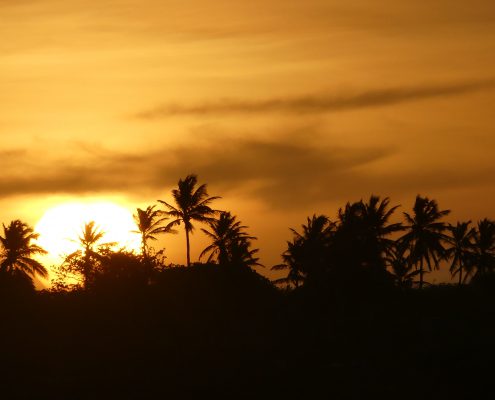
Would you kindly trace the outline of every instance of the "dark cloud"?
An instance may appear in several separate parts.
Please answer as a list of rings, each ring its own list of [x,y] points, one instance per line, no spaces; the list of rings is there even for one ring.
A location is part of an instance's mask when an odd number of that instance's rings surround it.
[[[305,136],[290,134],[278,140],[236,139],[217,138],[216,142],[200,143],[185,147],[165,148],[142,154],[124,154],[93,147],[81,148],[80,160],[70,159],[54,161],[37,158],[26,152],[8,152],[9,157],[0,157],[0,167],[6,172],[0,178],[0,193],[5,197],[16,195],[39,195],[59,193],[70,194],[89,194],[119,192],[153,200],[165,196],[178,179],[189,173],[199,173],[201,181],[209,183],[212,193],[227,196],[233,193],[263,201],[266,205],[275,209],[287,209],[330,201],[342,201],[356,199],[374,193],[388,195],[442,189],[491,182],[494,171],[494,167],[461,168],[451,171],[447,169],[403,171],[390,170],[380,175],[369,172],[371,164],[384,161],[397,151],[390,148],[347,148],[327,146],[318,141],[318,136],[308,131]],[[317,139],[303,141],[301,137]]]
[[[141,112],[136,115],[139,119],[155,119],[177,115],[244,114],[280,113],[297,114],[322,113],[390,105],[438,97],[455,96],[486,89],[494,88],[495,81],[491,80],[485,81],[465,82],[450,84],[371,90],[358,93],[342,95],[328,94],[318,94],[289,98],[277,98],[254,101],[234,99],[226,99],[214,102],[191,105],[172,104]]]

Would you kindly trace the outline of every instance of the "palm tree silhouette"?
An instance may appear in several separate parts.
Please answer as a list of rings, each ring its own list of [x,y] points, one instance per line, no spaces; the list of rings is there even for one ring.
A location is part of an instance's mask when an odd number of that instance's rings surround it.
[[[282,255],[283,263],[273,266],[270,270],[280,271],[289,269],[286,277],[280,278],[273,281],[276,284],[292,284],[296,289],[303,283],[306,276],[303,266],[303,256],[302,247],[297,240],[287,241],[287,250]]]
[[[383,272],[385,267],[385,257],[395,242],[388,236],[403,229],[402,223],[389,223],[391,216],[399,206],[389,207],[389,197],[382,200],[377,196],[372,195],[367,203],[362,201],[352,203],[347,203],[344,209],[339,209],[338,217],[339,221],[335,236],[335,244],[332,248],[332,256],[334,264],[351,266],[359,268],[364,267],[369,267]]]
[[[254,255],[258,251],[257,249],[249,250],[251,240],[256,240],[255,236],[250,236],[243,230],[248,227],[241,225],[241,221],[236,221],[236,217],[229,212],[221,212],[218,218],[207,222],[211,230],[201,229],[211,240],[212,243],[203,250],[200,255],[199,259],[209,254],[207,261],[211,262],[216,260],[220,265],[245,265],[250,266],[259,265]]]
[[[227,264],[229,260],[229,248],[232,243],[239,240],[256,239],[242,230],[248,227],[242,226],[240,221],[236,221],[236,217],[229,212],[221,212],[218,219],[214,219],[208,222],[211,231],[201,228],[202,231],[211,239],[212,243],[203,250],[200,255],[200,259],[209,253],[207,261],[210,262],[216,259],[219,264]]]
[[[263,267],[263,265],[259,262],[259,258],[255,256],[259,251],[257,248],[251,249],[251,241],[242,239],[241,240],[235,241],[231,243],[229,251],[230,255],[230,265],[240,267],[250,267],[259,266]],[[256,239],[254,236],[252,239]]]
[[[207,189],[207,185],[203,184],[196,188],[197,182],[197,176],[192,174],[183,179],[178,180],[178,188],[171,191],[176,205],[174,206],[162,200],[157,200],[161,203],[165,205],[168,209],[165,214],[175,219],[167,225],[167,228],[171,228],[176,225],[180,225],[183,221],[186,235],[186,246],[187,266],[190,266],[190,242],[189,235],[193,232],[194,228],[192,221],[205,222],[213,221],[212,217],[217,211],[210,208],[209,204],[220,196],[208,197]]]
[[[416,198],[412,215],[408,213],[404,213],[407,225],[405,227],[408,232],[399,239],[407,247],[412,261],[419,269],[420,280],[419,285],[421,289],[423,285],[424,263],[426,263],[430,272],[433,267],[438,269],[439,262],[445,255],[445,250],[442,243],[448,239],[444,233],[448,226],[439,220],[449,214],[451,210],[439,210],[437,202],[418,195]]]
[[[93,277],[95,266],[95,260],[99,260],[99,254],[93,249],[96,245],[103,237],[105,233],[98,227],[94,221],[89,222],[84,224],[81,233],[78,237],[78,241],[82,248],[82,258],[81,255],[81,250],[76,251],[67,257],[66,262],[70,263],[74,261],[77,266],[76,269],[79,269],[84,279],[84,285],[86,288]],[[106,245],[110,245],[113,243],[109,243]]]
[[[0,241],[2,247],[0,269],[5,272],[14,274],[19,273],[30,278],[39,275],[42,277],[47,277],[48,273],[45,267],[38,261],[32,258],[34,256],[38,254],[48,254],[45,250],[31,241],[38,239],[39,234],[35,233],[31,227],[19,220],[14,220],[7,226],[3,225],[3,236],[0,236]]]
[[[309,275],[319,275],[324,271],[327,266],[328,260],[328,250],[335,230],[336,224],[331,221],[324,215],[313,215],[311,218],[307,217],[307,224],[302,226],[302,233],[297,232],[294,228],[290,228],[293,234],[293,240],[287,242],[288,248],[282,255],[283,263],[272,267],[272,270],[280,270],[289,269],[288,277],[276,282],[291,282],[296,286]]]
[[[460,286],[467,277],[467,275],[463,278],[463,273],[469,266],[473,258],[473,241],[476,231],[474,228],[470,228],[471,221],[466,222],[457,222],[456,226],[450,225],[448,227],[450,234],[447,240],[450,246],[446,251],[446,258],[452,258],[450,269],[452,276],[458,274],[459,278],[458,285]]]
[[[476,278],[481,278],[491,273],[495,272],[495,222],[486,218],[478,222],[476,231],[474,235],[474,249],[475,253],[474,258],[474,262],[476,266]]]
[[[77,239],[83,248],[86,255],[93,253],[94,246],[102,239],[105,233],[98,227],[94,221],[90,221],[83,226],[82,232]]]
[[[379,251],[386,254],[394,247],[395,241],[388,236],[404,229],[401,223],[389,223],[390,218],[395,211],[400,206],[396,206],[389,208],[390,199],[387,197],[380,201],[380,197],[372,195],[367,203],[362,203],[362,217],[367,236],[377,242]]]
[[[177,233],[176,231],[167,226],[163,226],[164,222],[169,219],[161,216],[165,213],[160,210],[155,210],[155,205],[149,206],[144,210],[137,208],[137,212],[133,216],[138,229],[131,232],[141,234],[141,246],[143,259],[148,260],[148,241],[151,240],[155,241],[157,239],[156,235],[164,233]]]
[[[400,246],[397,242],[394,246],[389,249],[387,258],[386,259],[387,265],[391,266],[391,272],[394,279],[396,285],[402,290],[411,288],[415,282],[415,277],[419,274],[420,270],[412,270],[412,264],[410,259],[405,253],[405,246]]]

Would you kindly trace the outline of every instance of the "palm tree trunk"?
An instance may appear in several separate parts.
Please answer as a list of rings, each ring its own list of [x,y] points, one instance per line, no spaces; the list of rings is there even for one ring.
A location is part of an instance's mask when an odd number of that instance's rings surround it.
[[[142,241],[141,245],[142,243],[142,254],[144,259],[146,259],[147,254],[146,253],[146,240],[143,232],[141,240]]]
[[[190,246],[189,235],[189,231],[186,226],[185,233],[186,231],[186,248],[187,264],[188,268],[190,265]]]
[[[462,271],[464,268],[461,261],[461,263],[459,265],[459,286],[463,285],[462,284]]]
[[[90,260],[89,251],[90,251],[88,246],[86,246],[84,252],[82,275],[83,275],[83,283],[84,289],[88,289],[89,277],[89,266]]]
[[[422,289],[423,285],[423,260],[421,257],[420,262],[420,282],[419,289]]]
[[[142,251],[144,267],[147,283],[148,285],[151,281],[151,270],[152,270],[147,248],[146,239],[144,233],[142,235]]]

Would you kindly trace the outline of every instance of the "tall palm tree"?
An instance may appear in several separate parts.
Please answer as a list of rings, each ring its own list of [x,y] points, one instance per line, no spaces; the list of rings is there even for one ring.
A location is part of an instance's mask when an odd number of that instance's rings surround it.
[[[380,201],[380,197],[372,195],[367,203],[362,203],[362,218],[369,237],[376,241],[378,245],[378,250],[386,254],[394,247],[395,241],[389,237],[390,235],[404,229],[401,223],[389,223],[390,218],[399,206],[394,206],[389,208],[390,199],[387,197]]]
[[[189,235],[194,231],[193,221],[204,222],[212,221],[212,217],[217,211],[210,208],[209,204],[220,196],[208,197],[207,189],[207,185],[203,184],[197,187],[197,176],[192,174],[183,179],[178,180],[178,188],[172,190],[172,195],[174,199],[175,206],[168,203],[162,200],[157,200],[169,209],[164,213],[174,220],[167,225],[167,228],[171,228],[176,225],[180,225],[183,221],[186,235],[186,246],[187,266],[190,266],[190,242]]]
[[[330,253],[333,265],[339,268],[340,272],[348,274],[353,271],[356,278],[363,273],[370,274],[376,278],[387,275],[385,259],[394,243],[390,235],[403,229],[402,224],[389,222],[398,206],[389,207],[389,198],[381,199],[372,195],[368,202],[361,201],[353,203],[347,203],[344,209],[339,209],[338,217],[339,223],[337,227]],[[345,266],[348,272],[341,268]]]
[[[47,253],[43,248],[31,242],[38,238],[39,234],[35,233],[31,227],[19,220],[14,220],[7,226],[3,225],[3,236],[0,236],[0,242],[2,247],[0,269],[9,273],[20,273],[31,278],[37,275],[43,277],[47,277],[48,273],[45,267],[38,261],[32,258],[38,254],[42,255]]]
[[[418,195],[416,198],[412,214],[404,213],[407,233],[400,238],[401,242],[408,247],[410,256],[412,261],[416,265],[420,272],[420,277],[419,288],[423,287],[424,262],[426,262],[429,272],[434,268],[438,269],[439,262],[445,255],[445,250],[442,243],[447,240],[447,236],[443,233],[447,230],[447,225],[440,220],[445,216],[449,214],[451,210],[439,210],[437,202]]]
[[[83,248],[86,255],[94,252],[94,247],[103,237],[105,233],[96,225],[95,221],[91,221],[85,224],[80,235],[79,234],[78,240]]]
[[[476,278],[482,277],[495,272],[495,221],[486,218],[478,222],[476,231],[474,235],[474,252],[475,250],[474,262],[476,266]]]
[[[476,232],[474,228],[470,228],[471,221],[466,222],[457,222],[456,226],[450,225],[448,227],[450,234],[447,240],[450,246],[446,251],[446,257],[452,260],[450,270],[452,276],[459,275],[458,285],[460,286],[463,281],[463,273],[469,266],[470,262],[473,258],[473,252],[474,248],[473,241]],[[467,277],[467,274],[464,279]]]
[[[199,258],[209,254],[207,261],[211,262],[215,260],[221,265],[233,265],[234,263],[243,265],[250,264],[249,266],[257,264],[257,260],[254,259],[254,255],[257,251],[256,249],[252,250],[249,249],[251,240],[256,240],[255,236],[250,236],[243,230],[248,227],[241,225],[241,222],[236,220],[236,217],[229,212],[221,212],[218,218],[207,222],[211,230],[201,229],[211,240],[211,244],[202,251]]]
[[[161,216],[165,213],[160,210],[155,210],[155,205],[152,206],[148,206],[145,210],[137,208],[137,212],[133,216],[138,229],[139,230],[132,231],[141,235],[141,243],[142,255],[146,261],[148,258],[148,241],[153,240],[153,241],[157,240],[156,235],[166,233],[178,233],[169,227],[163,225],[169,218]]]
[[[95,267],[95,262],[99,257],[98,253],[93,249],[101,240],[105,234],[96,224],[93,220],[84,224],[82,231],[78,238],[78,241],[82,248],[82,258],[81,255],[81,251],[76,251],[67,257],[66,261],[75,263],[77,269],[79,269],[83,276],[84,282],[84,286],[86,287],[92,278]],[[112,245],[109,242],[108,245]]]

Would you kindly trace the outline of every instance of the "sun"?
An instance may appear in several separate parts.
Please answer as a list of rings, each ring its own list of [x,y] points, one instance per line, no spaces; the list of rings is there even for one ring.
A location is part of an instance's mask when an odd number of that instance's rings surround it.
[[[38,244],[46,250],[52,259],[61,258],[81,248],[77,240],[85,223],[92,221],[105,233],[100,243],[116,243],[117,248],[124,247],[129,250],[140,251],[140,235],[132,232],[137,229],[130,210],[111,202],[93,202],[87,203],[71,202],[55,206],[47,210],[36,225],[35,230],[39,235]]]

